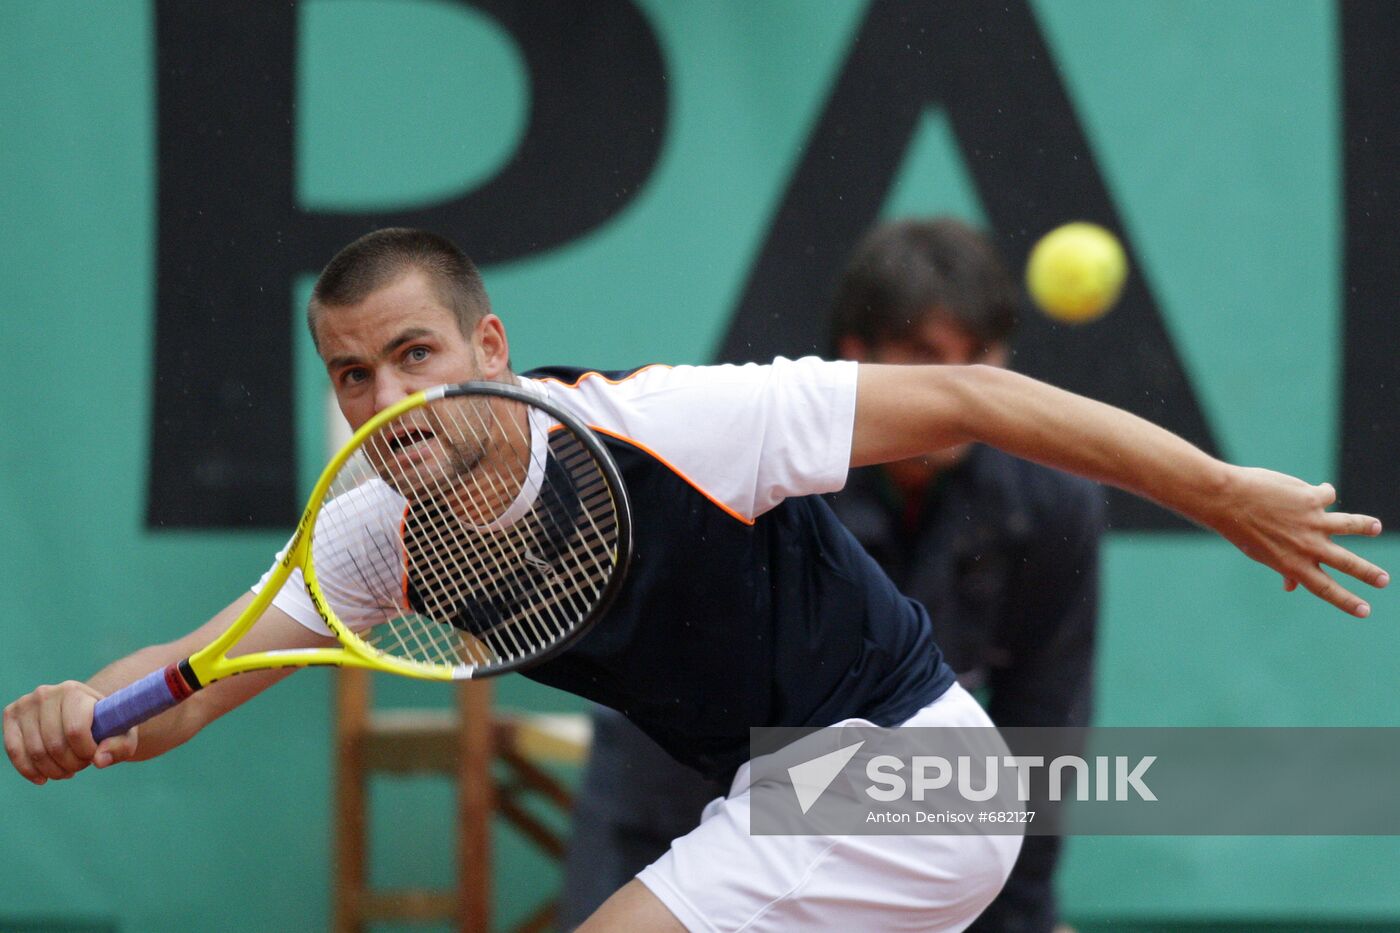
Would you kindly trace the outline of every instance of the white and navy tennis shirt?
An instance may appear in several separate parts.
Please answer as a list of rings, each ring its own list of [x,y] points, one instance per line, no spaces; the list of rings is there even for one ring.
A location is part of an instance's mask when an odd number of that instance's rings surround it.
[[[543,367],[519,377],[596,430],[620,467],[632,507],[634,555],[624,587],[598,624],[559,657],[524,672],[528,677],[622,711],[677,759],[712,777],[727,777],[747,759],[750,727],[819,726],[857,717],[885,726],[901,723],[945,692],[955,680],[933,641],[930,619],[921,605],[901,595],[819,496],[842,488],[849,468],[856,397],[856,363],[777,359],[772,365],[647,367],[626,373]],[[273,603],[312,629],[325,630],[300,587],[288,585]]]
[[[900,593],[818,496],[844,486],[850,459],[856,396],[856,363],[779,359],[770,365],[649,367],[625,374],[548,367],[523,374],[600,433],[619,466],[632,504],[635,553],[624,588],[606,616],[569,651],[525,675],[622,711],[679,760],[713,776],[727,776],[748,757],[749,727],[825,725],[856,716],[887,726],[907,719],[950,687],[955,676],[942,661],[924,608]]]

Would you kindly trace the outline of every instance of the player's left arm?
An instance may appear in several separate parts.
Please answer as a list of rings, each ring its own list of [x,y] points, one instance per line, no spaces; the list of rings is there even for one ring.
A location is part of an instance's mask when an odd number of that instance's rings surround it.
[[[1128,412],[1059,389],[1013,372],[989,366],[886,366],[864,364],[859,367],[851,462],[852,467],[906,458],[951,445],[978,441],[1024,458],[1113,485],[1156,502],[1223,535],[1245,553],[1350,614],[1365,617],[1370,607],[1320,569],[1325,565],[1378,587],[1389,582],[1384,571],[1332,541],[1333,534],[1379,535],[1381,522],[1370,516],[1326,511],[1336,498],[1331,484],[1314,485],[1274,471],[1233,466],[1210,456],[1179,437]]]
[[[152,671],[187,658],[223,633],[254,596],[248,592],[202,625],[174,641],[148,646],[109,664],[84,683],[74,680],[42,685],[6,706],[3,712],[4,748],[17,772],[35,784],[68,778],[92,764],[100,768],[119,762],[152,758],[182,744],[219,716],[237,707],[298,668],[253,671],[221,680],[128,732],[97,742],[91,734],[95,703]],[[334,640],[313,632],[272,606],[240,643],[240,652],[325,646]]]
[[[188,741],[213,721],[236,708],[301,668],[285,667],[252,671],[219,680],[198,691],[185,702],[165,711],[136,728],[141,736],[131,760],[144,760],[158,756]],[[160,648],[162,658],[155,664],[147,663],[142,669],[130,663],[125,665],[126,673],[119,677],[104,669],[89,680],[89,684],[106,695],[134,680],[135,675],[190,656],[220,636],[254,598],[254,593],[245,593],[205,623],[179,639]],[[232,656],[265,651],[334,646],[335,640],[312,631],[273,605],[267,608],[252,629],[242,638]]]

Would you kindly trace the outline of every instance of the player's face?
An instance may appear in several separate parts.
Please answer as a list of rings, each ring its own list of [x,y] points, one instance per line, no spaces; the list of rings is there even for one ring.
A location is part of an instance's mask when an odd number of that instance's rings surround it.
[[[495,380],[508,370],[508,350],[500,320],[488,313],[467,336],[461,332],[456,316],[442,304],[427,277],[416,269],[353,305],[323,309],[317,323],[318,344],[342,413],[352,428],[358,428],[375,414],[415,392],[438,385],[473,380]],[[440,492],[490,457],[497,472],[502,470],[503,451],[508,447],[488,410],[476,411],[480,399],[449,398],[412,410],[386,425],[366,445],[363,451],[382,478],[411,499],[432,489]]]
[[[357,305],[324,309],[317,323],[318,344],[340,408],[352,428],[357,428],[377,412],[412,393],[436,385],[478,379],[497,379],[508,367],[508,352],[503,328],[497,316],[487,314],[468,336],[461,333],[455,315],[442,304],[424,274],[412,269],[406,275],[375,292]]]

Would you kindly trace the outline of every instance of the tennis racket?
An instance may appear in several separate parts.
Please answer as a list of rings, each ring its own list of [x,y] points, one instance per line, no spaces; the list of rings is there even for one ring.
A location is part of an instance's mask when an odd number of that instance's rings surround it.
[[[96,703],[91,734],[99,743],[172,707],[212,682],[246,671],[293,666],[331,665],[362,667],[431,680],[459,680],[499,674],[544,662],[575,642],[605,612],[623,582],[632,544],[629,505],[619,472],[604,446],[584,423],[526,386],[471,382],[417,392],[379,413],[362,426],[324,468],[293,536],[251,603],[219,638],[188,658],[150,674]],[[248,632],[279,592],[295,576],[314,610],[339,642],[339,647],[266,651],[229,658],[229,651]]]

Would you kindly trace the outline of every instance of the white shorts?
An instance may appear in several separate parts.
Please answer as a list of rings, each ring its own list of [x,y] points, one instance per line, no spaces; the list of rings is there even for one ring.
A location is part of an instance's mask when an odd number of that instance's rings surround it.
[[[749,764],[740,767],[728,796],[710,802],[697,829],[674,841],[667,853],[636,876],[693,933],[817,930],[905,931],[960,931],[970,924],[1001,890],[1017,858],[1021,836],[969,834],[801,836],[751,835],[749,831]],[[971,695],[957,685],[901,725],[987,727],[992,723]],[[837,725],[867,724],[860,720],[848,720]]]

